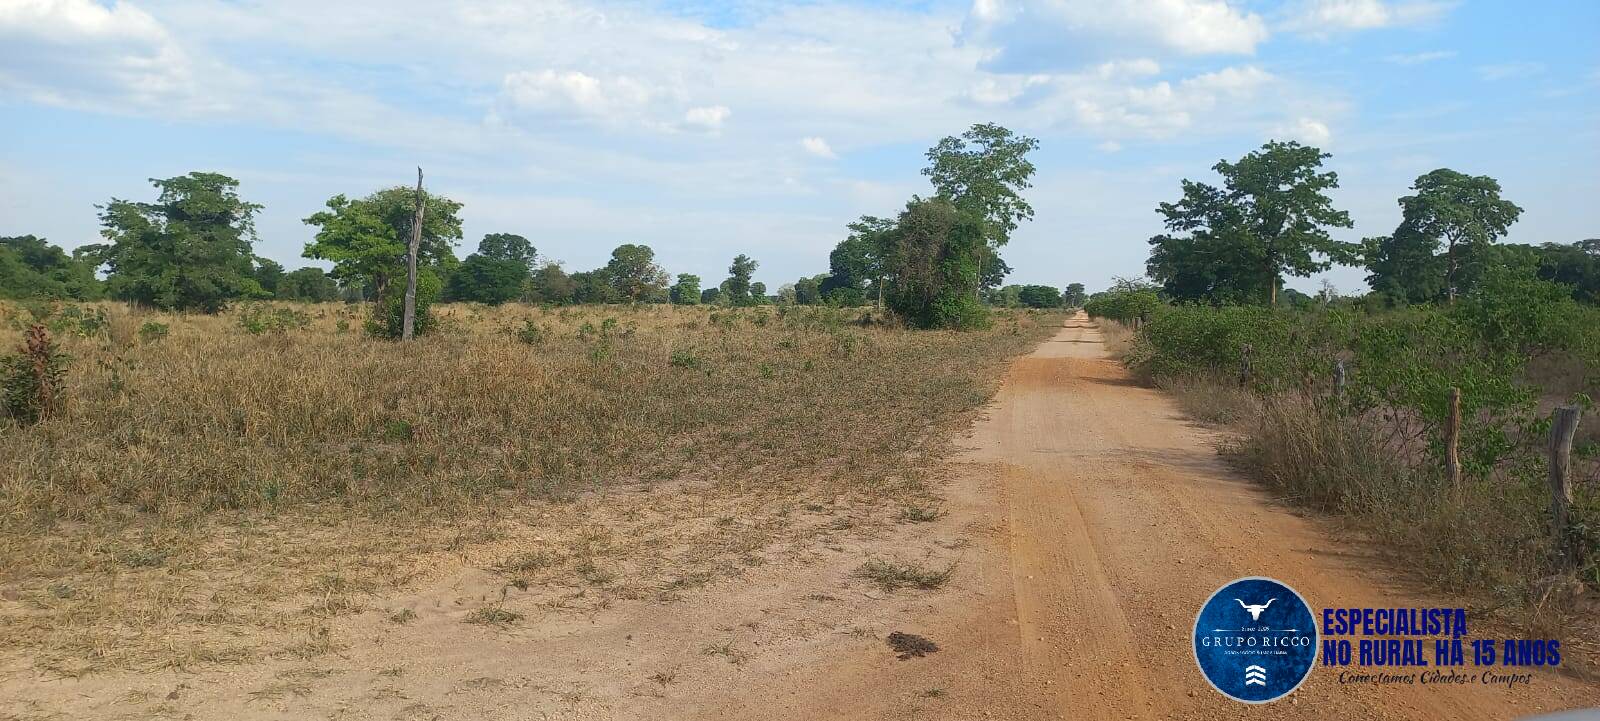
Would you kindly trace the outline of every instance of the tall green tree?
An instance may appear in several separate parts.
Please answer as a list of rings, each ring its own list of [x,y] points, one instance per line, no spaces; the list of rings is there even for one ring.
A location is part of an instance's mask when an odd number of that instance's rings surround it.
[[[363,283],[372,286],[374,300],[386,297],[397,280],[402,287],[407,273],[405,263],[415,211],[415,189],[401,186],[378,191],[364,198],[352,200],[341,194],[329,199],[326,209],[304,219],[305,223],[319,228],[314,240],[306,244],[303,255],[308,258],[331,261],[335,266],[330,274],[342,283]],[[418,257],[419,267],[429,268],[443,280],[458,262],[452,248],[463,237],[459,215],[461,204],[442,196],[425,193],[422,240]]]
[[[610,261],[601,271],[612,285],[615,297],[619,300],[629,302],[639,302],[666,292],[670,277],[654,260],[654,252],[649,246],[637,244],[624,244],[614,249]]]
[[[215,173],[193,172],[183,176],[150,181],[160,192],[154,204],[114,199],[101,208],[102,235],[111,243],[100,255],[109,267],[107,287],[113,297],[160,308],[217,312],[233,300],[258,295],[263,291],[253,275],[252,243],[257,240],[253,219],[262,206],[244,201],[237,194],[238,180]]]
[[[577,283],[555,262],[547,262],[534,272],[524,293],[524,299],[533,302],[563,305],[576,302]]]
[[[1087,296],[1084,284],[1080,283],[1071,283],[1064,289],[1062,302],[1064,306],[1068,308],[1081,308],[1087,299]]]
[[[997,287],[1011,270],[1000,258],[999,249],[1007,243],[1021,221],[1032,219],[1034,211],[1021,192],[1031,187],[1031,178],[1037,168],[1026,157],[1040,145],[1036,139],[1016,134],[998,124],[985,123],[974,125],[960,136],[947,136],[926,152],[929,164],[922,172],[931,179],[937,195],[984,220],[986,243],[980,250],[980,287]]]
[[[1413,194],[1398,199],[1402,212],[1402,225],[1413,228],[1424,237],[1444,244],[1445,295],[1452,302],[1458,293],[1458,274],[1464,257],[1480,247],[1496,242],[1520,216],[1522,208],[1500,197],[1501,187],[1496,180],[1488,176],[1471,176],[1446,168],[1440,168],[1418,177],[1412,186]]]
[[[742,253],[734,258],[729,268],[729,277],[721,285],[722,296],[726,298],[728,303],[735,306],[744,306],[754,304],[751,295],[751,279],[760,264]]]
[[[499,305],[519,297],[530,277],[529,269],[523,260],[515,258],[496,258],[480,253],[471,254],[450,274],[447,287],[447,299],[457,301],[476,302],[492,305]]]
[[[266,258],[256,257],[253,275],[265,294],[275,297],[279,290],[279,285],[284,275],[284,267],[275,261]]]
[[[672,303],[679,305],[695,305],[701,303],[701,278],[697,275],[684,273],[677,276],[676,283],[670,288],[670,296]]]
[[[1436,255],[1438,240],[1427,237],[1410,224],[1402,223],[1391,235],[1363,239],[1361,246],[1361,256],[1368,273],[1366,281],[1370,288],[1391,302],[1399,304],[1416,304],[1433,302],[1445,297],[1446,279],[1444,259]]]
[[[1271,141],[1234,163],[1219,161],[1213,168],[1223,179],[1223,187],[1183,179],[1183,197],[1177,203],[1161,203],[1158,209],[1169,231],[1189,236],[1159,235],[1149,240],[1153,248],[1149,271],[1161,283],[1186,291],[1210,286],[1211,292],[1235,298],[1254,296],[1255,285],[1264,282],[1268,304],[1276,304],[1282,275],[1306,277],[1331,266],[1330,258],[1345,259],[1349,249],[1330,238],[1328,227],[1353,227],[1348,213],[1334,208],[1327,192],[1338,187],[1337,173],[1321,171],[1322,161],[1332,156],[1318,149],[1295,142]],[[1252,263],[1253,268],[1228,271],[1221,263]]]
[[[492,260],[515,261],[527,268],[530,275],[536,268],[537,251],[528,239],[520,235],[504,233],[492,233],[484,236],[479,244],[477,253]]]
[[[893,232],[889,234],[883,256],[886,279],[886,300],[889,307],[915,325],[926,328],[979,328],[987,322],[987,315],[977,297],[981,254],[987,243],[985,220],[972,209],[959,207],[945,198],[919,199],[910,202],[898,218]]]
[[[888,234],[894,230],[894,219],[865,215],[846,226],[850,233],[830,252],[829,261],[830,272],[818,286],[822,297],[834,305],[848,306],[861,305],[869,295],[876,295],[876,289],[883,276],[882,253],[887,244]]]

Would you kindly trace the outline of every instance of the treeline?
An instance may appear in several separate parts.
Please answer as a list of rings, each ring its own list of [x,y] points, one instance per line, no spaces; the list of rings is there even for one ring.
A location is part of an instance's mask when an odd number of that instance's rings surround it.
[[[1338,264],[1365,268],[1371,292],[1361,300],[1379,308],[1448,301],[1477,287],[1494,269],[1509,268],[1569,287],[1574,300],[1600,303],[1600,240],[1590,239],[1573,244],[1511,245],[1498,243],[1524,211],[1502,195],[1498,181],[1441,167],[1416,178],[1408,194],[1398,199],[1403,219],[1391,233],[1351,243],[1333,240],[1330,229],[1354,227],[1348,213],[1336,208],[1328,192],[1339,187],[1338,174],[1322,169],[1330,154],[1298,143],[1274,141],[1234,162],[1221,161],[1212,168],[1222,177],[1221,187],[1183,179],[1181,199],[1157,207],[1169,232],[1151,238],[1146,270],[1163,299],[1178,303],[1234,305],[1329,302],[1337,292],[1326,286],[1318,299],[1281,286],[1284,277],[1308,277]]]
[[[433,302],[646,303],[753,305],[773,303],[850,306],[878,303],[922,327],[974,327],[986,322],[986,305],[1043,308],[1082,303],[1083,287],[1000,286],[1010,269],[998,253],[1019,223],[1032,217],[1032,209],[1022,195],[1035,168],[1026,158],[1038,142],[985,123],[939,142],[926,153],[933,197],[914,196],[894,218],[866,216],[848,225],[848,235],[830,252],[828,272],[784,284],[773,293],[753,278],[759,262],[742,253],[731,260],[726,279],[708,288],[697,274],[669,275],[646,244],[620,244],[603,267],[569,274],[560,262],[541,256],[528,238],[512,233],[490,233],[463,260],[454,253],[462,238],[461,203],[417,188],[392,187],[356,199],[339,194],[303,221],[317,230],[302,256],[332,264],[331,271],[308,267],[286,272],[281,264],[254,254],[255,218],[262,206],[241,199],[235,178],[199,172],[152,181],[158,192],[154,203],[113,199],[99,209],[105,242],[76,248],[71,255],[32,236],[0,239],[0,296],[17,298],[118,299],[162,309],[215,312],[234,302],[262,299],[374,301],[375,331],[391,325],[400,308],[408,247],[419,205],[422,217],[417,302],[424,331]]]

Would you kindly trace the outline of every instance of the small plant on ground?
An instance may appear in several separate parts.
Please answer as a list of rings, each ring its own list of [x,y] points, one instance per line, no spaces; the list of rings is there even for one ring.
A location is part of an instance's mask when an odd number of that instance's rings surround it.
[[[274,308],[257,305],[249,305],[242,310],[239,317],[239,326],[251,335],[259,335],[268,333],[281,335],[289,331],[306,328],[310,323],[310,317],[304,312],[289,308]]]
[[[146,321],[139,327],[138,334],[141,340],[146,343],[151,343],[165,339],[169,333],[170,328],[169,324],[152,321]]]
[[[21,424],[30,425],[46,419],[59,410],[63,398],[64,382],[68,357],[57,349],[44,326],[35,323],[28,330],[20,352],[0,358],[0,389],[6,414]]]
[[[507,626],[522,619],[522,614],[508,610],[498,605],[492,605],[477,609],[466,616],[464,622],[472,624],[502,627]]]
[[[953,575],[954,563],[942,570],[925,568],[913,563],[871,559],[859,568],[856,575],[874,582],[887,593],[905,587],[910,587],[925,590],[933,590],[942,587]]]

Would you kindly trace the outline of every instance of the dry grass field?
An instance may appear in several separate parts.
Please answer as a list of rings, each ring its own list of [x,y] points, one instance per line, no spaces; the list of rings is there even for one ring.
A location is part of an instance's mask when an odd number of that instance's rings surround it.
[[[617,599],[672,600],[679,591],[737,576],[771,554],[796,553],[836,535],[939,513],[925,478],[949,434],[966,424],[995,389],[1007,358],[1031,348],[1050,332],[1051,315],[999,314],[991,330],[971,333],[912,332],[835,309],[669,307],[443,307],[441,331],[408,345],[373,340],[361,333],[364,307],[331,305],[281,307],[284,327],[251,334],[245,326],[276,311],[266,307],[211,316],[163,315],[104,304],[104,322],[67,323],[55,335],[71,358],[64,409],[38,426],[0,428],[0,673],[77,677],[115,670],[190,669],[269,658],[310,659],[343,647],[329,619],[372,607],[373,600],[469,566],[504,581],[467,619],[484,625],[514,621],[526,607],[581,612],[603,609]],[[0,348],[19,345],[26,312],[12,305],[0,317]]]

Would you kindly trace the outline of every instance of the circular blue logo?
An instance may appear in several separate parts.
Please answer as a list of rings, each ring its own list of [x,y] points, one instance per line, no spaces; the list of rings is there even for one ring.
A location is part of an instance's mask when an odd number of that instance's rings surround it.
[[[1318,643],[1316,620],[1309,606],[1297,592],[1283,583],[1264,577],[1246,577],[1230,582],[1212,594],[1197,615],[1193,636],[1194,654],[1203,675],[1218,691],[1235,700],[1254,704],[1274,701],[1294,691],[1308,676],[1317,659]]]

